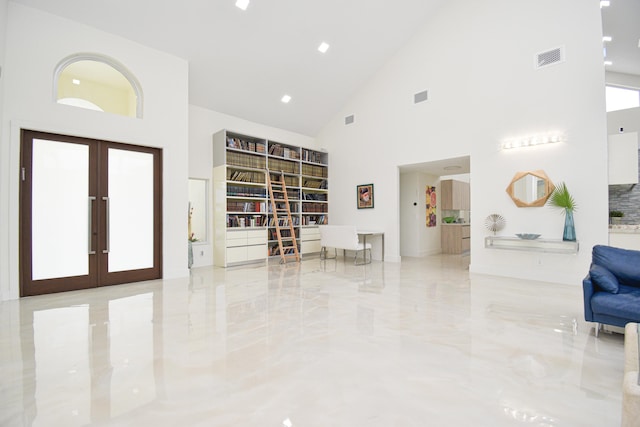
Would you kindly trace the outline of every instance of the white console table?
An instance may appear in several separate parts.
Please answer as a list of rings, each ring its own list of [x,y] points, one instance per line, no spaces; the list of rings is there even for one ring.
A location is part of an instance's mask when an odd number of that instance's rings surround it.
[[[367,236],[372,236],[381,235],[381,242],[382,260],[384,263],[384,253],[385,249],[384,238],[384,231],[380,230],[366,229],[357,229],[357,233],[358,235],[363,237],[363,243],[366,248],[366,244]]]
[[[485,248],[490,249],[501,249],[523,251],[545,252],[550,253],[573,254],[577,254],[579,247],[579,241],[565,241],[558,239],[522,239],[517,237],[499,236],[487,236],[485,239]]]

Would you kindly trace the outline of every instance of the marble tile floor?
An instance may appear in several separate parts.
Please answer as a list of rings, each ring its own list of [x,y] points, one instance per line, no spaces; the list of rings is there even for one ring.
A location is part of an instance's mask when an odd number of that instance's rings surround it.
[[[592,326],[583,320],[581,287],[469,274],[460,256],[444,255],[359,266],[340,260],[309,259],[300,264],[194,269],[189,279],[147,282],[36,297],[0,303],[0,426],[194,426],[293,427],[364,426],[619,426],[623,367],[623,335],[603,332],[596,340]]]

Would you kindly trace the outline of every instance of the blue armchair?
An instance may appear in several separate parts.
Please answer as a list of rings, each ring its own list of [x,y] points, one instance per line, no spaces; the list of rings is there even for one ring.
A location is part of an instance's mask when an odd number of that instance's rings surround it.
[[[592,262],[588,275],[583,279],[584,308],[585,320],[596,323],[595,334],[597,338],[601,324],[623,327],[629,322],[640,322],[640,251],[623,249],[604,245],[595,245],[592,252]]]

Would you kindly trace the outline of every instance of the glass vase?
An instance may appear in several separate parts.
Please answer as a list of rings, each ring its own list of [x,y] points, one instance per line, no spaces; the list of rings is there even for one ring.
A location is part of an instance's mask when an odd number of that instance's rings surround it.
[[[576,235],[573,215],[572,211],[565,209],[565,220],[563,236],[563,241],[576,241]]]

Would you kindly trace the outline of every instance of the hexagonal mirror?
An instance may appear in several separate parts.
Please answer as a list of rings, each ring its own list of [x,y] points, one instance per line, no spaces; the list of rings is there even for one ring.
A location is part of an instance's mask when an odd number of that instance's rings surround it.
[[[514,202],[519,207],[537,207],[544,206],[547,200],[555,188],[553,184],[543,170],[537,170],[537,171],[517,172],[513,178],[506,191]]]

